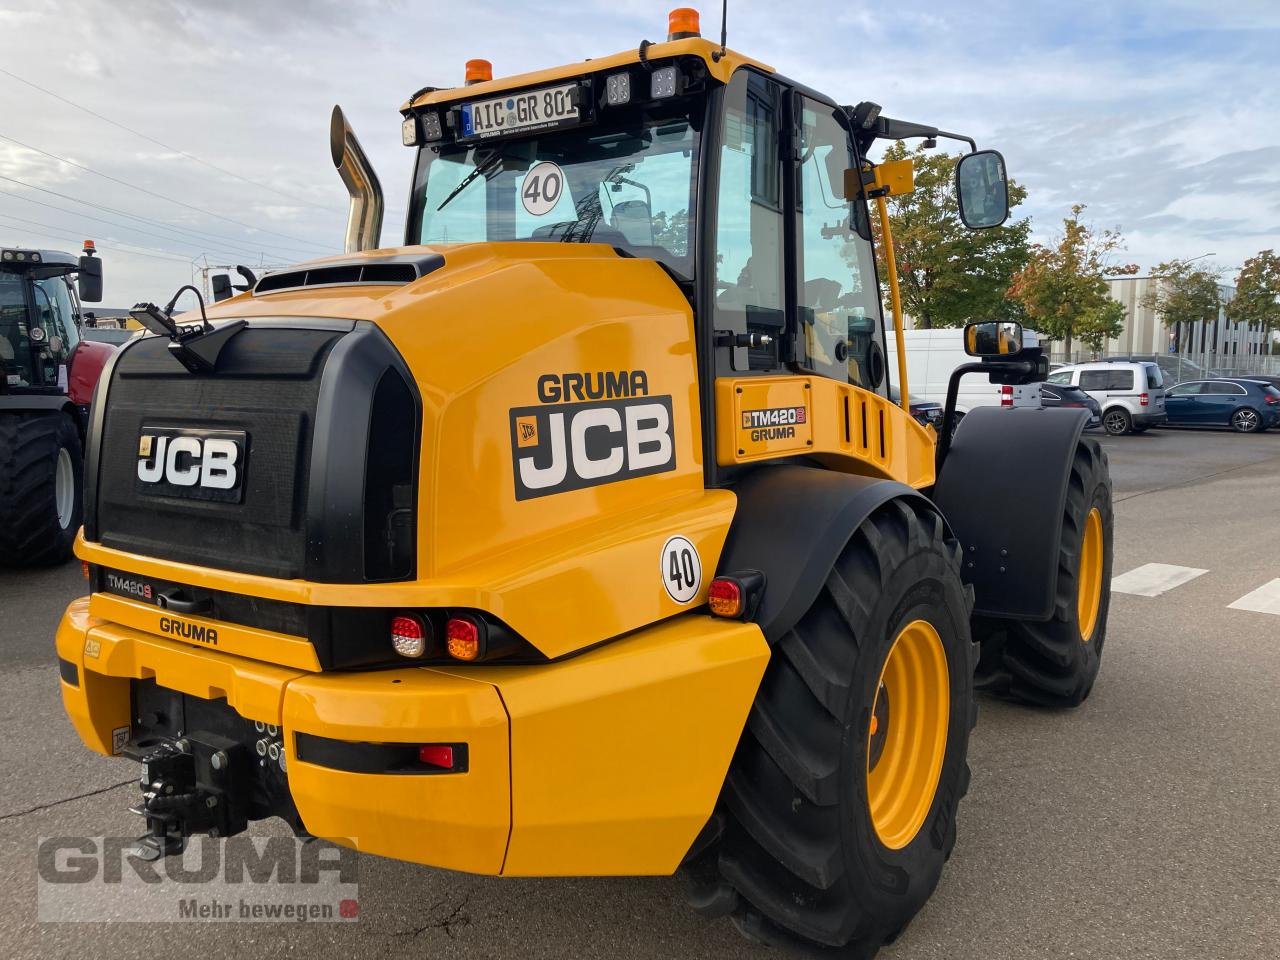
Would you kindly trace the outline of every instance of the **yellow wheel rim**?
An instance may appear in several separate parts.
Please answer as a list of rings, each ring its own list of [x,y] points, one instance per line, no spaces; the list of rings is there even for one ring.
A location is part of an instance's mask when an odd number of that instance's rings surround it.
[[[900,849],[908,845],[918,833],[932,805],[945,756],[949,719],[949,674],[943,642],[935,628],[923,619],[906,624],[895,640],[884,663],[868,729],[867,796],[872,823],[881,843],[889,849]]]
[[[1104,542],[1101,515],[1098,507],[1093,507],[1086,518],[1077,577],[1077,605],[1078,625],[1082,641],[1089,642],[1094,634],[1101,604]]]

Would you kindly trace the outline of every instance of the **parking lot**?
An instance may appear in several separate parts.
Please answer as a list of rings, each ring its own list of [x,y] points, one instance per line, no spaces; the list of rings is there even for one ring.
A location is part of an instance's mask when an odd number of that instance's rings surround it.
[[[1139,571],[1126,582],[1157,596],[1115,594],[1101,678],[1086,705],[1071,713],[1044,713],[985,699],[969,754],[974,780],[960,812],[960,839],[938,892],[886,957],[906,958],[1274,958],[1280,938],[1280,597],[1267,614],[1268,594],[1255,592],[1280,577],[1280,436],[1158,430],[1139,436],[1101,439],[1111,457],[1116,503],[1115,575]],[[0,793],[0,952],[9,957],[240,956],[377,957],[765,957],[773,954],[744,941],[726,921],[706,923],[685,906],[677,879],[494,880],[447,873],[369,857],[361,860],[360,922],[342,925],[206,924],[195,930],[163,924],[41,924],[36,921],[35,846],[40,835],[137,835],[142,822],[126,811],[137,794],[132,764],[95,757],[82,748],[61,711],[52,645],[53,628],[65,603],[84,589],[75,564],[51,571],[0,574],[0,732],[4,770]],[[278,822],[253,828],[278,833]]]

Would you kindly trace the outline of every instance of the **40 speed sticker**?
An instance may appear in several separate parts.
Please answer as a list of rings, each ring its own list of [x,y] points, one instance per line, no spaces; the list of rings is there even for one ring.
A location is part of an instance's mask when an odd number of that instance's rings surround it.
[[[673,536],[666,541],[662,549],[660,561],[660,572],[665,589],[671,598],[680,604],[688,603],[698,595],[701,582],[701,564],[699,555],[693,543],[683,536]]]
[[[550,213],[555,207],[564,191],[565,180],[563,170],[552,161],[543,161],[536,164],[528,173],[521,188],[521,197],[524,208],[531,216],[542,217]]]

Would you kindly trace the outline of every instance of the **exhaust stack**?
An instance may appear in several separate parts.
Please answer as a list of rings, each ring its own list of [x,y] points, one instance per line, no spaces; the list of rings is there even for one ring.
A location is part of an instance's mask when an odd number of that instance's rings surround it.
[[[379,247],[384,209],[384,198],[379,180],[339,105],[335,105],[331,118],[330,143],[332,160],[350,195],[350,204],[344,250],[349,254]]]

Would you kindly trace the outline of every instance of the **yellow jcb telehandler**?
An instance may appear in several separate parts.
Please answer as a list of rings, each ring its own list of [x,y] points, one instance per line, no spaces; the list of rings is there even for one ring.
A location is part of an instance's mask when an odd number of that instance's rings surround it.
[[[846,106],[700,35],[694,11],[673,12],[668,39],[587,61],[497,80],[485,61],[469,62],[463,87],[419,90],[402,107],[404,142],[416,156],[404,247],[379,248],[382,190],[339,110],[332,120],[333,157],[352,195],[346,253],[275,272],[199,315],[139,304],[133,315],[155,333],[126,345],[101,379],[90,418],[82,557],[91,595],[70,605],[56,635],[65,709],[90,749],[142,762],[145,855],[174,853],[192,833],[233,834],[268,816],[370,853],[457,870],[504,875],[686,874],[694,906],[768,943],[819,945],[868,956],[901,930],[932,892],[954,843],[978,681],[1007,696],[1049,705],[1077,705],[1091,690],[1107,626],[1113,517],[1107,463],[1076,410],[980,409],[938,435],[911,419],[895,275],[877,277],[870,218],[888,194],[911,189],[910,165],[868,162],[875,141],[955,136],[883,116],[871,101]],[[957,372],[1014,384],[1044,377],[1045,362],[1010,325],[980,324],[965,338],[976,361]],[[958,209],[971,228],[995,228],[1008,216],[1004,162],[972,145],[957,167]],[[886,335],[879,285],[885,279],[897,322]],[[897,371],[886,369],[885,335],[899,337]]]

